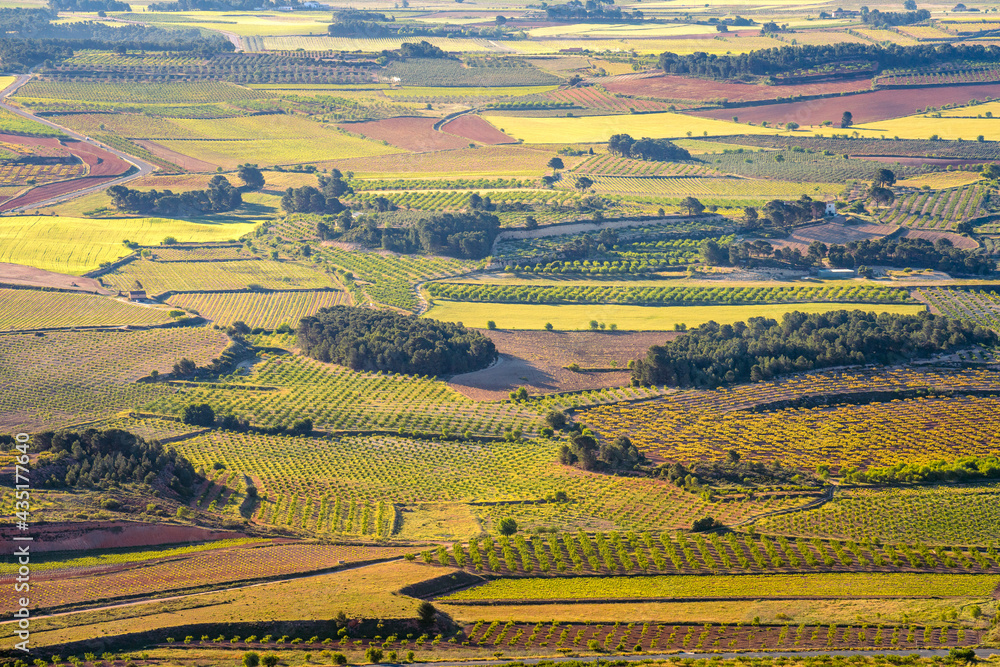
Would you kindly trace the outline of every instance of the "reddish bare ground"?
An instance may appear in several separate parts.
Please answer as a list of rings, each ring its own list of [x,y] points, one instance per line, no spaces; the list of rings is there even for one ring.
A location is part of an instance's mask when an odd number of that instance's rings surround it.
[[[626,367],[629,360],[643,357],[652,345],[661,344],[679,334],[663,332],[597,332],[501,331],[483,331],[495,344],[501,355],[500,361],[488,369],[454,376],[448,383],[455,390],[475,400],[493,400],[507,398],[510,391],[525,386],[531,394],[540,394],[627,385],[631,376]],[[566,366],[575,363],[582,368],[610,368],[612,361],[617,362],[619,370],[586,371],[578,372],[567,370]]]
[[[870,89],[870,80],[866,78],[840,81],[831,81],[800,85],[782,85],[770,86],[741,83],[718,82],[674,75],[662,75],[645,78],[610,82],[603,85],[607,90],[614,93],[671,99],[704,101],[727,100],[731,102],[744,102],[768,100],[799,95],[829,95]],[[740,114],[730,108],[718,111],[725,112],[722,117],[727,119]]]
[[[820,241],[828,245],[836,244],[842,245],[852,241],[875,239],[884,237],[897,229],[895,225],[877,225],[873,224],[859,225],[846,225],[841,222],[830,222],[820,225],[799,229],[785,239],[768,241],[775,247],[797,248],[804,253],[808,251],[808,246],[815,241]]]
[[[59,551],[137,547],[234,538],[243,537],[241,533],[180,525],[119,522],[81,522],[67,523],[38,524],[32,527],[33,542],[32,551]],[[0,529],[0,536],[7,541],[17,532],[13,525]]]
[[[443,132],[480,143],[492,145],[510,143],[516,143],[516,140],[495,128],[481,117],[467,114],[458,117],[444,124],[441,128]]]
[[[212,164],[174,151],[153,141],[145,140],[134,140],[134,143],[144,148],[157,157],[167,161],[189,171],[215,171],[217,165]]]
[[[851,111],[855,123],[870,123],[912,114],[918,109],[946,104],[965,104],[974,99],[983,100],[986,96],[996,97],[1000,88],[995,84],[952,86],[882,90],[846,96],[758,106],[734,107],[704,111],[692,112],[695,116],[719,119],[730,119],[736,115],[742,123],[748,121],[756,123],[764,121],[780,124],[795,122],[802,126],[818,125],[828,120],[838,124],[844,111]],[[779,87],[762,87],[774,89]]]
[[[398,117],[383,120],[346,124],[339,126],[352,133],[361,134],[371,139],[387,142],[397,147],[419,152],[464,148],[468,142],[457,137],[434,130],[433,125],[440,119],[419,117]]]
[[[36,287],[49,287],[107,294],[112,293],[100,286],[97,280],[93,279],[46,271],[32,267],[8,263],[0,263],[0,283],[22,285]]]
[[[925,230],[908,229],[900,235],[904,238],[919,238],[928,240],[934,242],[942,238],[950,240],[954,247],[965,249],[975,249],[980,245],[973,239],[956,233]]]
[[[71,139],[60,140],[56,138],[28,137],[0,134],[0,141],[34,147],[61,148],[76,156],[89,166],[89,174],[84,177],[40,185],[0,204],[0,211],[5,211],[24,206],[29,206],[49,199],[108,182],[128,171],[131,165],[117,156],[99,147]]]

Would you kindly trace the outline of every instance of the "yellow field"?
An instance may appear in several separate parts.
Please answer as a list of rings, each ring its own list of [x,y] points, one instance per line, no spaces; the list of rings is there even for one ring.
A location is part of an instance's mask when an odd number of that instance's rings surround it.
[[[525,54],[552,54],[564,49],[584,46],[593,52],[609,51],[613,52],[632,51],[642,54],[657,54],[667,51],[687,55],[700,51],[711,54],[744,53],[755,50],[787,46],[786,43],[768,37],[754,36],[740,37],[730,35],[725,37],[717,36],[713,38],[689,39],[637,39],[633,38],[609,39],[589,39],[585,42],[571,39],[554,39],[496,42],[506,48]]]
[[[1000,117],[1000,102],[986,102],[981,104],[964,106],[952,109],[941,110],[940,112],[943,117],[974,117],[985,116],[987,112],[991,113],[995,119]]]
[[[539,144],[580,142],[585,143],[606,142],[613,134],[626,133],[634,137],[679,138],[690,136],[718,136],[737,134],[776,134],[777,130],[719,120],[693,117],[670,112],[651,114],[544,118],[495,115],[483,115],[485,119],[498,128],[504,128],[506,133],[526,142]]]
[[[551,322],[556,330],[588,330],[592,319],[607,325],[616,324],[618,329],[627,330],[664,331],[673,330],[676,324],[684,324],[691,328],[712,320],[722,324],[744,321],[750,317],[780,318],[786,312],[797,311],[809,313],[824,312],[841,309],[913,314],[925,310],[923,305],[894,304],[884,305],[855,305],[822,303],[731,306],[689,306],[667,307],[605,305],[536,305],[483,303],[434,300],[431,308],[425,316],[444,321],[461,322],[467,326],[485,328],[488,321],[493,320],[499,329],[539,330]]]
[[[835,194],[843,190],[843,184],[783,181],[759,179],[711,178],[637,178],[606,176],[594,176],[594,191],[615,194],[678,197],[694,196],[703,197],[754,198],[797,198],[803,194],[814,196],[828,194]]]
[[[904,46],[910,46],[918,44],[918,40],[908,35],[903,35],[889,30],[861,28],[856,28],[853,30],[868,39],[875,42],[889,42]]]
[[[264,50],[294,50],[300,48],[307,50],[325,50],[358,51],[377,53],[383,50],[397,50],[403,42],[414,41],[413,37],[401,37],[369,39],[365,38],[333,37],[325,34],[309,35],[285,35],[265,34],[262,41]],[[496,51],[486,40],[454,39],[435,37],[420,37],[420,40],[425,40],[448,51],[475,52]],[[317,24],[318,32],[326,33],[325,27]]]
[[[223,241],[237,238],[255,229],[256,223],[241,223],[215,224],[151,218],[95,219],[35,216],[0,217],[0,262],[15,263],[67,274],[79,275],[98,268],[100,263],[113,261],[130,253],[122,244],[122,240],[127,239],[143,245],[155,245],[172,235],[178,242]]]
[[[834,127],[811,126],[810,131],[829,136],[836,134],[852,134],[856,131],[861,137],[874,138],[929,139],[935,135],[942,140],[956,140],[975,141],[980,134],[988,141],[1000,140],[1000,123],[997,119],[979,118],[938,118],[928,117],[921,114],[856,125],[847,130]]]
[[[981,180],[981,176],[977,173],[964,171],[956,171],[952,172],[944,172],[925,174],[897,181],[896,185],[898,186],[919,188],[925,185],[935,189],[964,186]]]
[[[231,32],[241,36],[264,35],[291,35],[326,34],[331,15],[327,12],[260,12],[242,14],[232,13],[221,15],[217,12],[197,11],[158,13],[144,12],[134,15],[124,14],[124,18],[160,25],[169,25],[184,29],[201,28],[208,30]]]
[[[684,24],[676,25],[652,24],[647,25],[623,24],[570,24],[531,29],[526,33],[533,39],[560,36],[581,36],[640,38],[651,37],[649,38],[683,35],[717,34],[715,27],[711,25]]]

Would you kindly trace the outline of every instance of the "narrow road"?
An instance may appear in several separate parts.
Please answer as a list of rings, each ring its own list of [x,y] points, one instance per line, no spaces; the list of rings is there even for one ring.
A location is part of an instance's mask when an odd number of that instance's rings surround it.
[[[831,484],[826,487],[822,496],[805,504],[796,507],[786,508],[770,511],[750,516],[731,524],[731,527],[736,527],[753,523],[763,518],[806,511],[815,509],[825,504],[833,499],[836,491],[836,486]]]
[[[7,98],[31,80],[31,74],[16,75],[15,81],[0,93],[0,107],[18,116],[60,131],[77,140],[99,147],[133,165],[137,170],[108,182],[87,187],[23,207],[11,209],[10,213],[23,212],[29,209],[35,209],[60,203],[95,192],[102,191],[113,185],[123,184],[147,175],[155,171],[157,167],[138,158],[113,148],[84,135],[30,113],[10,104]]]

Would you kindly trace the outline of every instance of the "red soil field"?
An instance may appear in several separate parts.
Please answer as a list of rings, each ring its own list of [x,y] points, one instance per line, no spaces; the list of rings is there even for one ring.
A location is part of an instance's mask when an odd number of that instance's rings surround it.
[[[828,120],[838,124],[844,111],[851,111],[855,123],[869,123],[912,114],[928,106],[940,106],[946,104],[965,104],[975,99],[982,100],[988,96],[998,96],[997,84],[984,84],[968,86],[952,86],[883,90],[847,96],[759,106],[739,107],[692,112],[695,116],[727,120],[737,116],[741,122],[761,122],[780,123],[795,122],[803,126],[818,125]]]
[[[711,81],[674,75],[660,75],[651,77],[608,82],[603,85],[609,92],[622,94],[669,99],[704,101],[727,100],[731,102],[744,102],[770,100],[799,95],[829,95],[870,89],[870,80],[866,78],[840,81],[831,81],[800,85],[779,85],[771,86]],[[737,114],[735,110],[725,109],[722,118],[730,118]]]
[[[400,117],[383,120],[346,124],[339,126],[352,133],[361,134],[371,139],[379,141],[383,140],[395,146],[413,151],[420,152],[463,148],[469,143],[458,137],[433,130],[433,126],[439,119],[420,117]]]
[[[40,185],[0,204],[0,211],[5,211],[20,207],[27,206],[96,185],[106,183],[127,172],[131,165],[117,156],[99,147],[71,139],[63,139],[61,144],[58,138],[27,137],[0,134],[0,141],[36,147],[62,148],[81,159],[89,167],[89,175],[76,179]]]
[[[663,343],[677,334],[663,332],[617,333],[524,331],[495,331],[483,331],[495,344],[501,356],[500,362],[486,369],[455,376],[449,382],[450,387],[475,400],[494,400],[507,398],[511,391],[523,385],[532,393],[546,393],[621,386],[629,383],[630,373],[626,368],[628,360],[643,357],[651,345]],[[619,370],[573,372],[565,368],[574,362],[585,368],[609,368],[612,361],[617,361]]]
[[[0,283],[31,286],[36,287],[48,287],[104,294],[112,293],[101,287],[97,280],[93,279],[52,272],[22,265],[7,263],[0,263]]]
[[[466,114],[454,119],[442,125],[441,130],[446,133],[479,143],[491,145],[511,143],[516,143],[516,140],[500,131],[478,116]]]

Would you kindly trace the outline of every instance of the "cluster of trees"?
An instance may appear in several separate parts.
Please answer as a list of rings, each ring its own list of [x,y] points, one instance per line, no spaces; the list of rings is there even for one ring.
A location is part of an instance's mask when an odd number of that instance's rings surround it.
[[[705,461],[696,463],[689,469],[679,462],[663,464],[656,469],[656,475],[668,480],[679,487],[695,493],[704,491],[704,486],[721,485],[733,485],[738,486],[755,485],[766,486],[814,483],[818,482],[812,476],[794,468],[783,466],[779,461],[775,460],[768,464],[743,458],[737,450],[730,450],[723,461]]]
[[[253,11],[261,9],[275,8],[279,6],[290,6],[295,8],[302,4],[299,0],[178,0],[171,2],[156,2],[148,5],[148,11],[162,12],[185,11]]]
[[[323,308],[315,315],[301,319],[297,332],[297,341],[305,354],[321,361],[338,363],[356,370],[379,371],[432,376],[457,374],[484,368],[495,361],[498,355],[494,343],[480,333],[460,325],[386,311],[376,311],[345,306]]]
[[[446,51],[424,40],[418,43],[413,43],[405,42],[401,44],[399,51],[400,56],[404,58],[433,58],[446,59],[450,57]]]
[[[242,205],[242,194],[223,175],[216,175],[209,182],[207,189],[175,193],[169,190],[160,191],[154,190],[146,191],[134,190],[122,185],[111,186],[106,192],[111,198],[112,204],[117,210],[142,214],[155,214],[168,216],[187,215],[202,213],[231,211]]]
[[[654,139],[645,137],[637,141],[627,134],[615,134],[608,140],[608,151],[612,154],[624,157],[652,161],[674,161],[689,160],[691,157],[688,151],[665,139]]]
[[[949,239],[942,238],[933,242],[919,238],[895,238],[885,237],[880,239],[853,241],[845,245],[832,245],[825,253],[831,265],[836,267],[849,268],[875,264],[902,267],[930,268],[942,271],[980,275],[994,273],[996,266],[995,260],[974,250],[966,250],[954,247]]]
[[[486,257],[492,250],[492,245],[500,230],[500,222],[498,217],[480,210],[456,214],[446,213],[424,218],[409,227],[379,227],[374,219],[368,218],[364,222],[341,234],[338,239],[371,247],[379,247],[396,252],[411,254],[421,252],[444,255],[461,258],[476,259]]]
[[[749,206],[744,207],[743,212],[742,228],[748,230],[754,230],[766,225],[781,228],[794,226],[801,223],[820,218],[825,215],[826,206],[824,202],[813,200],[807,195],[803,195],[798,201],[770,200],[760,209]]]
[[[877,27],[886,27],[913,24],[930,18],[930,13],[927,9],[905,12],[883,12],[877,9],[869,11],[862,11],[862,21],[867,24]]]
[[[566,465],[576,465],[585,470],[630,470],[646,461],[645,457],[626,436],[620,436],[611,442],[600,442],[588,431],[575,431],[570,435],[568,444],[562,445],[560,451],[560,462]]]
[[[132,7],[128,4],[119,0],[49,0],[47,5],[53,12],[66,11],[78,11],[87,12],[110,11],[119,11],[130,12]]]
[[[710,387],[748,381],[755,382],[784,374],[834,366],[875,363],[886,364],[917,356],[925,356],[973,344],[992,345],[999,339],[994,332],[968,322],[949,319],[924,312],[917,315],[904,315],[841,310],[820,314],[786,313],[781,322],[764,318],[751,318],[744,322],[722,325],[712,321],[687,334],[660,346],[651,347],[646,356],[633,365],[632,378],[633,384]]]
[[[890,467],[870,468],[865,471],[845,471],[845,481],[852,483],[873,483],[877,484],[896,483],[918,483],[944,481],[968,481],[1000,478],[1000,459],[995,455],[985,457],[964,457],[952,462],[940,460],[927,463],[901,463]]]
[[[340,197],[349,194],[353,194],[354,190],[344,178],[342,172],[334,168],[329,174],[318,174],[318,186],[304,186],[297,188],[287,188],[281,199],[282,209],[287,213],[322,213],[335,214],[344,211],[346,207],[340,202]]]
[[[719,79],[776,75],[794,71],[855,62],[869,62],[879,70],[897,67],[917,67],[962,60],[990,62],[1000,61],[1000,46],[932,44],[912,46],[842,43],[827,45],[806,45],[757,50],[742,54],[720,55],[698,52],[688,55],[666,52],[660,55],[658,64],[666,73],[691,75]]]
[[[39,452],[49,452],[53,455],[37,473],[45,486],[52,488],[74,488],[105,487],[115,484],[153,484],[158,481],[183,496],[189,496],[196,482],[200,480],[191,463],[172,449],[166,449],[157,441],[148,442],[132,433],[117,429],[104,430],[88,429],[81,433],[69,431],[46,432],[35,435],[33,442]]]
[[[599,0],[571,0],[565,4],[546,6],[545,10],[547,19],[557,21],[596,19],[607,20],[643,20],[644,14],[639,10],[635,10],[631,14],[614,5],[614,0],[603,1]]]
[[[249,420],[230,413],[217,416],[211,405],[206,403],[186,405],[182,415],[183,423],[194,426],[211,427],[217,427],[232,431],[245,432],[253,430],[271,435],[279,434],[300,435],[310,435],[313,430],[313,421],[309,418],[298,419],[288,423],[265,428],[255,428],[250,425]]]

